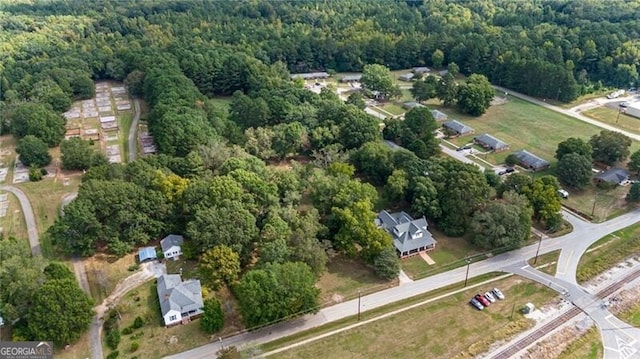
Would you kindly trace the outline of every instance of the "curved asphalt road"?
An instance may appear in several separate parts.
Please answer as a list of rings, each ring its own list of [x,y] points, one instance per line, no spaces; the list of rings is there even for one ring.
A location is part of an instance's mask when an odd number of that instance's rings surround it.
[[[37,226],[36,223],[35,218],[31,204],[25,193],[20,189],[13,186],[0,186],[0,190],[9,192],[15,195],[20,203],[28,231],[28,237],[33,257],[42,255]]]

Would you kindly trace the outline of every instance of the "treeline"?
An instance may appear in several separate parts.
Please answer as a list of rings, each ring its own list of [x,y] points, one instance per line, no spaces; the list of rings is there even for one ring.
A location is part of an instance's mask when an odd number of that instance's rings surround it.
[[[368,2],[340,0],[329,2],[306,1],[208,2],[179,1],[163,4],[152,2],[98,2],[81,6],[73,1],[67,2],[5,5],[1,10],[17,16],[5,21],[7,30],[17,32],[34,27],[24,16],[58,16],[78,33],[69,36],[75,41],[87,39],[101,45],[94,51],[87,51],[87,44],[80,49],[90,60],[94,75],[123,78],[129,65],[117,52],[144,47],[155,47],[170,52],[180,59],[181,68],[205,94],[231,94],[234,90],[221,81],[211,81],[222,73],[244,71],[249,75],[252,66],[229,54],[243,53],[266,64],[282,62],[292,73],[323,69],[339,71],[361,71],[365,64],[378,63],[396,69],[420,65],[441,66],[451,62],[457,63],[464,74],[478,73],[486,75],[492,82],[535,96],[568,101],[597,85],[627,86],[638,79],[638,31],[632,2],[599,3],[578,1],[531,1],[479,0],[460,3],[456,1],[422,1]],[[69,20],[67,15],[74,15],[76,20]],[[102,47],[106,42],[110,51]],[[87,17],[96,21],[86,22]]]

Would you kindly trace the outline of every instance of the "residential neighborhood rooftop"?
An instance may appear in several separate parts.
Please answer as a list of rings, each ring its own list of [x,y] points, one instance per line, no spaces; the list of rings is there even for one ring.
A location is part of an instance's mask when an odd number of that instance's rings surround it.
[[[401,256],[419,251],[434,248],[436,241],[427,229],[428,225],[424,217],[420,218],[414,220],[410,215],[405,212],[390,213],[385,210],[379,212],[375,224],[384,229],[391,234],[395,248]]]
[[[139,250],[138,256],[140,262],[144,262],[144,261],[153,259],[157,259],[157,256],[156,251],[154,247],[144,247]]]
[[[188,280],[183,282],[179,274],[164,274],[157,279],[157,292],[163,317],[172,310],[182,314],[182,316],[188,313],[198,314],[203,306],[202,292],[201,285],[199,280]]]
[[[508,144],[496,138],[489,134],[486,133],[479,136],[475,137],[475,140],[481,144],[485,146],[489,147],[495,150],[499,150],[501,149],[508,148]]]
[[[629,178],[630,174],[626,169],[620,168],[611,168],[611,169],[598,173],[594,178],[598,180],[610,183],[614,183],[618,184]]]
[[[456,132],[457,133],[462,134],[474,132],[474,129],[456,120],[451,120],[443,123],[443,127]]]
[[[520,162],[527,167],[534,169],[544,168],[549,166],[550,162],[543,159],[523,149],[514,153]]]
[[[160,243],[163,251],[166,252],[174,246],[182,246],[184,240],[183,236],[179,235],[171,234],[161,240]]]
[[[446,120],[448,117],[448,115],[438,110],[434,110],[431,110],[431,112],[435,120],[440,121]]]

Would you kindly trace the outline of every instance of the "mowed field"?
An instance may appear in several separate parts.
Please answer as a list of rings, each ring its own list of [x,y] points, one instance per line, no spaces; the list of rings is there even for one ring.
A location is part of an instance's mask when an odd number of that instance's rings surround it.
[[[470,357],[468,350],[478,354],[489,344],[488,339],[497,340],[506,336],[508,327],[512,334],[523,330],[533,324],[518,313],[518,309],[528,302],[532,302],[538,307],[555,296],[550,290],[542,286],[516,276],[494,282],[505,294],[506,300],[496,302],[481,312],[474,309],[468,304],[469,298],[481,290],[471,289],[360,327],[316,341],[310,344],[288,350],[269,357],[276,358],[304,358],[308,359],[325,358],[339,359],[356,358],[452,358],[463,352],[467,352],[463,357]],[[516,312],[512,320],[509,320],[515,303]],[[491,289],[487,286],[484,291]]]
[[[429,107],[440,110],[448,114],[451,119],[456,119],[473,128],[476,136],[486,132],[510,145],[510,150],[495,154],[488,154],[485,159],[495,164],[502,163],[508,154],[523,149],[524,149],[552,162],[556,161],[554,157],[558,143],[570,137],[576,137],[588,140],[591,136],[600,132],[600,128],[563,115],[514,97],[510,96],[506,104],[492,106],[485,114],[479,117],[473,117],[459,113],[456,109],[443,107],[433,100],[428,103]],[[474,134],[451,140],[458,145],[473,141]],[[640,144],[633,142],[632,151],[640,148]]]

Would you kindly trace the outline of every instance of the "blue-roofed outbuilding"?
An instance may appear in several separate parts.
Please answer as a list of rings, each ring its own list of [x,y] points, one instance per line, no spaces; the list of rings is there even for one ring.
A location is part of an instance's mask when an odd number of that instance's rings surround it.
[[[138,254],[139,260],[141,263],[146,261],[153,260],[157,259],[157,256],[156,251],[154,247],[145,247],[140,249]]]

